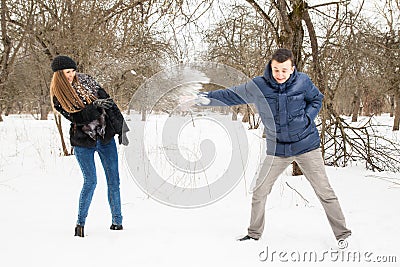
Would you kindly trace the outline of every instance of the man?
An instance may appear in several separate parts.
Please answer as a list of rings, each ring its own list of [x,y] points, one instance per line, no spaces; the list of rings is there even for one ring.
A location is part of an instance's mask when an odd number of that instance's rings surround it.
[[[322,205],[334,234],[338,242],[339,246],[343,246],[343,241],[347,245],[346,239],[351,235],[351,231],[346,227],[345,219],[337,198],[329,183],[320,148],[320,137],[314,121],[322,105],[323,96],[306,74],[297,71],[294,66],[292,51],[285,49],[278,49],[272,56],[271,61],[267,64],[263,76],[253,78],[250,82],[231,88],[213,91],[206,93],[200,93],[195,102],[199,105],[234,105],[250,103],[255,104],[265,127],[267,146],[267,154],[258,176],[253,194],[250,224],[247,235],[239,239],[239,241],[252,240],[258,240],[263,233],[265,220],[265,208],[267,196],[278,176],[295,160],[312,186]]]

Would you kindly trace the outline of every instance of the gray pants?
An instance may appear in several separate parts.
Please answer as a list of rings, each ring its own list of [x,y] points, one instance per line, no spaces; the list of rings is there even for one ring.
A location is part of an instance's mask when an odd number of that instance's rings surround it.
[[[251,221],[248,230],[248,235],[254,238],[260,238],[264,229],[265,221],[265,208],[267,196],[271,191],[273,184],[279,176],[293,161],[297,162],[303,173],[313,188],[323,207],[334,234],[337,240],[351,235],[351,231],[346,226],[345,219],[339,203],[334,191],[329,183],[320,149],[317,149],[300,155],[289,157],[276,157],[267,155],[260,169],[252,199]]]

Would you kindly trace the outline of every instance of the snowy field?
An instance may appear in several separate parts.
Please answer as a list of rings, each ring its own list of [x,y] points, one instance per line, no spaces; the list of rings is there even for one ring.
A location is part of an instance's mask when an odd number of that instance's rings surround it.
[[[29,116],[12,115],[4,118],[0,126],[0,265],[5,267],[22,266],[175,266],[389,266],[400,266],[400,187],[398,174],[389,172],[375,173],[364,169],[364,164],[360,163],[344,168],[326,167],[331,183],[338,196],[349,227],[353,232],[353,240],[347,251],[338,253],[335,240],[321,206],[304,176],[292,177],[289,169],[278,179],[268,200],[266,229],[260,241],[236,242],[236,238],[246,234],[250,216],[251,198],[244,180],[237,185],[228,195],[213,204],[194,209],[183,209],[161,204],[144,194],[131,177],[124,160],[123,148],[119,146],[122,207],[124,218],[124,231],[109,231],[110,215],[106,195],[105,179],[98,157],[98,183],[85,227],[86,238],[73,237],[77,213],[78,199],[82,182],[80,170],[74,157],[61,157],[59,134],[53,120],[38,121]],[[391,118],[385,115],[377,119],[388,125]],[[386,132],[389,137],[399,139],[399,133]],[[68,134],[68,125],[65,120],[64,132]],[[302,197],[289,187],[286,183],[301,193]],[[255,136],[254,131],[248,131],[250,135]]]

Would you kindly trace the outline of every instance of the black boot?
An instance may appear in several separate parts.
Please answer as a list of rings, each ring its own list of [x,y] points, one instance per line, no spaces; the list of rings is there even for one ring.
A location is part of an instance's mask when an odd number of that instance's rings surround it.
[[[237,240],[240,241],[252,240],[256,240],[257,242],[258,238],[255,238],[248,235],[245,236]]]
[[[123,230],[123,226],[122,225],[118,225],[112,224],[110,227],[111,230]]]
[[[74,236],[84,237],[84,226],[78,225],[75,227],[75,234]]]

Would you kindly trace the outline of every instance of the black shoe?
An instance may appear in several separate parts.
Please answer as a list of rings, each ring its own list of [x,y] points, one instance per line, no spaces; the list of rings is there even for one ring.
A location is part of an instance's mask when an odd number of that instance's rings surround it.
[[[240,241],[253,240],[257,240],[255,241],[259,240],[259,238],[255,238],[248,235],[247,235],[237,240]]]
[[[75,234],[74,236],[84,237],[84,226],[78,225],[75,227]]]
[[[123,230],[123,226],[122,225],[118,225],[112,224],[110,227],[111,230]]]

